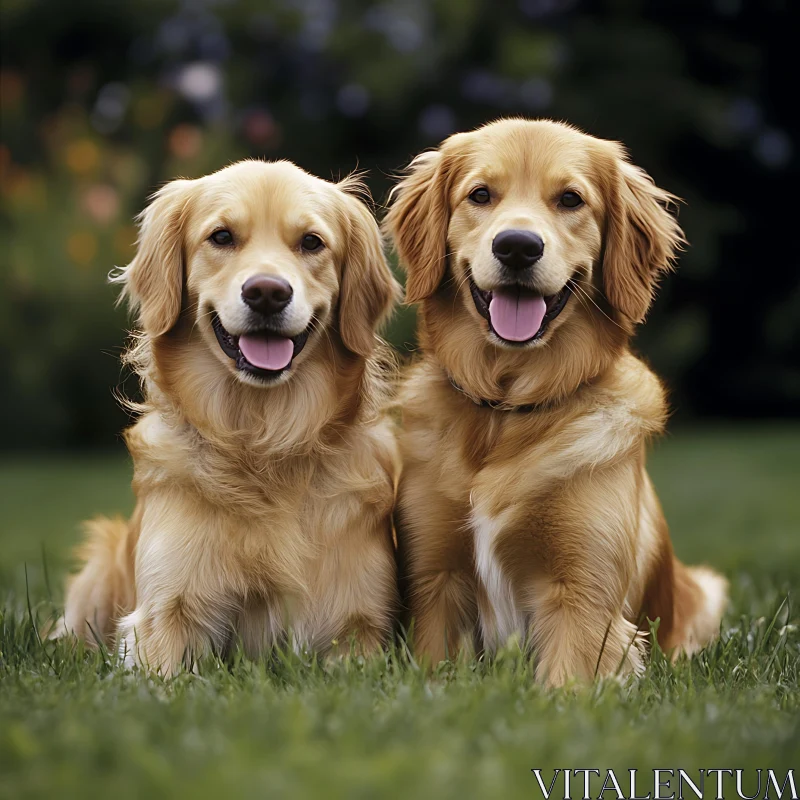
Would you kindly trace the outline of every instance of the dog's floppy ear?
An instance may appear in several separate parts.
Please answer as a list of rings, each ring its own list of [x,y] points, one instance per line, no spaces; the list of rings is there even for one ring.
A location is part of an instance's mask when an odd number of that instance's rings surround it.
[[[389,314],[400,297],[401,289],[394,277],[385,257],[378,225],[373,215],[361,197],[368,199],[368,194],[357,177],[351,177],[339,184],[338,188],[343,192],[347,210],[344,223],[348,233],[341,280],[338,314],[340,335],[346,348],[356,354],[367,358],[375,347],[376,330]]]
[[[449,194],[453,169],[452,159],[441,150],[422,153],[415,158],[408,167],[408,173],[392,190],[390,196],[390,208],[384,221],[384,228],[392,239],[401,264],[407,275],[405,296],[408,303],[418,302],[432,296],[443,279],[446,270],[447,238],[451,210]]]
[[[180,314],[184,279],[183,236],[184,219],[189,201],[192,180],[176,180],[167,184],[154,194],[149,205],[138,217],[139,231],[136,255],[131,263],[111,278],[112,282],[123,284],[120,300],[127,300],[132,308],[138,311],[138,323],[143,332],[154,337],[164,334],[174,326]]]
[[[648,174],[630,163],[619,145],[608,143],[612,147],[604,178],[607,208],[606,235],[602,267],[604,291],[610,304],[634,323],[643,321],[654,297],[661,275],[672,269],[677,253],[685,243],[684,235],[676,219],[670,211],[679,202],[675,196],[657,187]]]

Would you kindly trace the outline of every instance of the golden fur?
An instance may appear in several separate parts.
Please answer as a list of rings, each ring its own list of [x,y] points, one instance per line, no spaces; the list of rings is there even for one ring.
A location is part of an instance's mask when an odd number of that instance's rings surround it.
[[[335,185],[311,176],[288,162],[245,161],[198,180],[172,182],[159,191],[143,215],[137,256],[118,276],[124,295],[138,311],[140,333],[128,357],[142,379],[145,397],[140,418],[125,436],[135,467],[136,508],[131,520],[97,520],[89,524],[83,570],[70,582],[61,630],[109,642],[117,635],[127,660],[169,673],[212,650],[221,653],[237,638],[253,656],[288,636],[294,646],[324,651],[348,645],[352,633],[365,651],[379,647],[391,630],[397,603],[391,517],[398,463],[393,431],[380,410],[386,394],[386,351],[374,331],[394,303],[399,291],[383,256],[379,231],[354,178]],[[293,310],[310,316],[312,333],[289,370],[267,386],[237,369],[216,341],[209,317],[216,311],[227,328],[242,310],[240,287],[251,274],[265,272],[284,277],[294,286]],[[236,247],[215,247],[208,239],[221,226],[234,232]],[[306,253],[299,244],[309,230],[322,237],[324,249]]]
[[[448,138],[438,150],[418,156],[395,189],[385,224],[407,273],[407,300],[419,303],[420,357],[407,375],[402,393],[404,429],[401,439],[403,466],[397,513],[402,579],[407,586],[417,651],[434,662],[463,648],[493,649],[517,635],[535,650],[537,678],[549,684],[641,670],[644,642],[639,632],[645,619],[661,619],[657,638],[666,651],[693,653],[717,633],[726,597],[726,581],[706,568],[687,568],[674,558],[667,528],[645,466],[646,443],[665,428],[666,404],[660,381],[629,350],[630,335],[649,309],[659,276],[670,268],[684,237],[667,207],[675,200],[628,160],[620,145],[590,137],[566,125],[546,121],[504,120]],[[570,286],[573,295],[540,339],[521,347],[501,342],[492,332],[470,296],[470,278],[480,290],[492,290],[501,279],[491,248],[496,233],[509,228],[536,231],[547,244],[534,272],[537,292],[546,297]],[[577,191],[586,204],[573,210],[558,202],[566,190]],[[484,206],[468,199],[476,187],[486,187],[492,200]],[[534,404],[534,410],[514,411],[514,407]]]

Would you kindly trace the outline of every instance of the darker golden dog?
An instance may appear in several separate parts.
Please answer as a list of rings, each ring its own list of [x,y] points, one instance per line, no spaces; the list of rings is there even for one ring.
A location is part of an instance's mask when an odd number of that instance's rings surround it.
[[[640,671],[643,661],[645,619],[659,619],[658,638],[664,650],[691,653],[717,633],[726,597],[726,582],[707,568],[687,568],[674,557],[668,531],[645,467],[646,442],[665,428],[666,406],[660,381],[629,350],[630,337],[649,309],[660,276],[670,268],[684,236],[668,209],[674,199],[628,160],[620,145],[590,137],[566,125],[543,121],[506,120],[448,138],[438,150],[418,156],[394,191],[386,226],[408,275],[407,300],[419,303],[420,358],[407,377],[402,398],[404,421],[398,534],[418,650],[435,661],[467,644],[492,649],[517,635],[535,649],[538,678],[554,686],[571,679]]]
[[[90,523],[82,572],[70,584],[59,630],[108,641],[118,635],[127,660],[168,673],[212,650],[220,652],[237,638],[251,655],[289,637],[295,646],[326,652],[355,634],[363,650],[378,648],[391,630],[397,601],[391,515],[398,462],[393,432],[380,410],[386,389],[375,328],[391,308],[398,289],[384,258],[377,224],[358,194],[362,188],[354,179],[335,185],[311,176],[290,163],[246,161],[197,180],[174,181],[163,188],[143,215],[137,256],[117,279],[137,312],[141,332],[129,358],[143,381],[145,400],[139,420],[125,435],[135,466],[136,509],[130,522],[101,520]]]

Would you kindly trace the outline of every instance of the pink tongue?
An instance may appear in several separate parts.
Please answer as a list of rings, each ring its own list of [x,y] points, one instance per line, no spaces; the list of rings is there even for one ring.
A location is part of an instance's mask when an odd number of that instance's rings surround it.
[[[275,371],[285,368],[291,361],[294,349],[294,345],[291,339],[270,334],[259,333],[261,334],[246,334],[239,337],[239,347],[242,353],[249,363],[255,367],[262,369]]]
[[[489,314],[492,327],[497,334],[504,339],[517,342],[529,340],[538,332],[546,311],[546,304],[544,298],[516,289],[495,291],[489,305]]]

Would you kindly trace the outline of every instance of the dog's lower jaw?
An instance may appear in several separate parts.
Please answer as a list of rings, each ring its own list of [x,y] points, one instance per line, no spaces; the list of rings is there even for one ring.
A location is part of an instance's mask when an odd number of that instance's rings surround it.
[[[231,373],[234,380],[243,385],[254,388],[263,390],[280,386],[289,382],[292,378],[293,374],[293,370],[288,369],[282,370],[275,374],[264,377],[251,373],[250,371],[238,369],[234,366]]]

